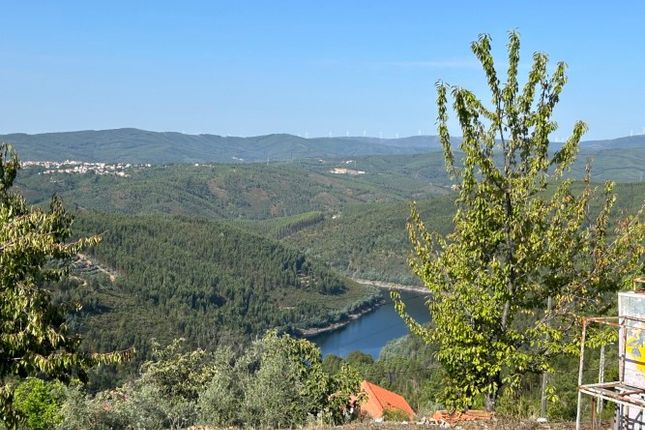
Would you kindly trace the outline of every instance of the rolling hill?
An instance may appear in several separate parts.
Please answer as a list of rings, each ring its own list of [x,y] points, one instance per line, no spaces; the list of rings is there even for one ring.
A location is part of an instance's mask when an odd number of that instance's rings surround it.
[[[287,160],[309,158],[350,157],[372,154],[410,154],[439,149],[439,144],[435,136],[423,136],[411,138],[393,139],[356,138],[352,137],[307,139],[287,134],[276,134],[252,137],[233,137],[204,134],[192,135],[173,132],[156,132],[128,128],[124,129],[35,134],[15,134],[1,135],[0,140],[11,144],[17,149],[23,160],[43,160],[60,161],[69,160],[163,164],[168,163],[219,162],[254,162],[270,160]]]
[[[408,284],[418,284],[418,280],[411,272],[407,263],[411,250],[406,230],[406,222],[409,215],[409,202],[390,202],[392,203],[349,205],[333,215],[329,215],[322,218],[315,213],[305,214],[298,216],[260,221],[234,221],[234,223],[246,229],[275,238],[313,258],[327,262],[332,267],[351,277]],[[444,235],[450,231],[454,212],[453,195],[433,197],[429,200],[418,201],[417,205],[427,227]],[[645,183],[620,183],[616,188],[617,199],[614,213],[618,216],[635,213],[645,204]]]
[[[443,166],[443,158],[440,152],[422,154],[380,155],[322,160],[313,159],[288,162],[229,164],[180,164],[145,167],[131,167],[127,178],[112,175],[52,173],[43,175],[44,167],[32,167],[21,169],[18,180],[19,188],[31,203],[45,203],[53,193],[59,194],[70,207],[84,209],[134,214],[149,213],[160,213],[230,219],[234,218],[261,219],[290,216],[312,211],[338,211],[348,205],[367,203],[384,203],[400,201],[421,200],[448,193],[451,182]],[[622,183],[643,181],[645,173],[645,148],[636,147],[627,149],[583,150],[568,175],[580,179],[584,174],[586,160],[591,161],[593,181],[614,180]]]
[[[133,169],[127,178],[108,175],[60,173],[45,175],[42,168],[27,168],[20,170],[18,188],[32,204],[46,203],[53,193],[60,195],[69,207],[134,214],[149,213],[160,213],[218,218],[237,218],[262,219],[291,215],[314,210],[334,211],[348,204],[408,200],[415,198],[426,198],[430,195],[446,191],[421,179],[410,178],[405,174],[377,172],[358,176],[329,173],[338,163],[319,163],[313,167],[294,163],[273,163],[268,165],[262,164],[232,164],[154,166],[149,168]]]
[[[192,135],[175,132],[156,132],[130,128],[108,130],[93,130],[36,134],[19,133],[0,135],[0,141],[12,144],[18,151],[22,160],[42,160],[61,161],[68,160],[164,164],[175,163],[216,162],[220,163],[281,161],[307,159],[352,158],[374,155],[416,154],[440,151],[441,146],[436,136],[415,136],[393,139],[383,139],[371,137],[353,137],[313,138],[307,139],[287,134],[277,134],[249,137],[222,136],[207,134]],[[645,135],[582,142],[581,148],[588,152],[645,148]],[[460,138],[455,138],[456,144]]]

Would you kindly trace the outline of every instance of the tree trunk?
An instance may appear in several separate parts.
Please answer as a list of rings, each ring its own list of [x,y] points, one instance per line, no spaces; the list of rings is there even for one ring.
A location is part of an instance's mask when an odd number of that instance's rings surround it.
[[[495,410],[496,404],[501,387],[502,386],[501,381],[501,375],[498,373],[492,377],[492,385],[495,387],[493,392],[485,394],[485,408],[487,412],[494,412]]]
[[[497,397],[497,393],[487,393],[485,397],[485,407],[486,411],[490,412],[494,412],[495,410],[496,403]]]

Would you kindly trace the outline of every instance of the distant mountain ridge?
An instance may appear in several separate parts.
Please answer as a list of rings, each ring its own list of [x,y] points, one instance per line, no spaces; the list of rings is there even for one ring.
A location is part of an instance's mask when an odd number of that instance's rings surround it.
[[[583,142],[582,149],[593,150],[625,149],[634,148],[645,148],[645,134],[641,135],[636,135],[604,140],[592,140]]]
[[[62,161],[69,159],[84,161],[145,163],[241,162],[254,162],[270,160],[283,161],[293,159],[341,157],[372,155],[412,154],[437,150],[441,147],[436,136],[421,136],[397,139],[384,139],[355,137],[313,138],[307,139],[287,134],[275,134],[251,137],[233,137],[204,134],[192,135],[175,132],[155,132],[129,128],[111,130],[62,132],[58,133],[1,135],[0,140],[14,146],[23,160],[41,160]]]
[[[0,141],[14,145],[22,160],[41,160],[62,161],[69,159],[84,161],[146,163],[193,163],[216,162],[220,163],[239,162],[281,161],[297,159],[355,157],[374,155],[397,155],[427,153],[442,150],[437,136],[415,136],[392,139],[384,139],[372,137],[354,137],[304,138],[288,134],[274,134],[250,137],[235,137],[206,134],[193,135],[176,132],[156,132],[130,128],[109,130],[96,130],[34,134],[19,133],[0,135]],[[583,142],[582,149],[591,152],[613,149],[645,148],[645,134],[608,140],[596,140]]]

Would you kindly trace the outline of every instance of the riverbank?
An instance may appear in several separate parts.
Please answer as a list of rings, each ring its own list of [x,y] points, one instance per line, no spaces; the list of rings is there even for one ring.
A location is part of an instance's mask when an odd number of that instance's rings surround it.
[[[363,285],[371,286],[384,289],[393,290],[398,290],[429,294],[429,292],[427,288],[417,286],[400,284],[390,282],[380,281],[376,281],[358,278],[351,278],[353,281]]]
[[[385,299],[381,299],[363,308],[360,308],[354,312],[348,313],[345,317],[338,321],[332,322],[321,327],[310,327],[302,329],[298,329],[298,334],[303,337],[308,338],[315,337],[322,334],[332,332],[340,329],[383,306],[388,301]],[[384,290],[394,290],[405,291],[417,294],[429,294],[427,288],[419,287],[412,285],[405,285],[392,282],[378,281],[373,281],[368,279],[356,278],[350,278],[353,282],[369,287],[378,288]]]
[[[310,327],[302,329],[298,329],[298,334],[305,338],[311,338],[323,334],[332,332],[340,329],[368,314],[374,311],[387,302],[387,299],[382,299],[371,303],[367,306],[363,308],[359,308],[357,311],[349,313],[339,321],[331,322],[329,324],[319,327]],[[382,281],[376,281],[359,278],[351,278],[352,281],[362,285],[381,289],[405,291],[420,295],[429,294],[426,288],[415,286]]]
[[[341,320],[322,327],[312,327],[298,330],[300,336],[307,338],[314,337],[321,334],[331,332],[339,329],[367,314],[374,311],[379,307],[386,303],[386,299],[381,299],[355,312],[347,314],[347,316]]]

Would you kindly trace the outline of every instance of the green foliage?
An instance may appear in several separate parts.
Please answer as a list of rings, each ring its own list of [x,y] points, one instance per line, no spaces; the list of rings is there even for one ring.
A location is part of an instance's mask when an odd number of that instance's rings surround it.
[[[406,263],[410,245],[405,230],[405,220],[409,214],[407,202],[411,199],[417,200],[423,217],[429,228],[446,235],[451,229],[451,220],[454,213],[454,196],[442,196],[449,192],[450,179],[441,167],[441,153],[386,156],[372,156],[355,160],[367,174],[356,177],[330,174],[329,170],[343,164],[343,160],[305,160],[293,163],[228,165],[224,164],[155,166],[144,170],[133,170],[128,178],[93,175],[71,175],[65,174],[39,175],[39,168],[23,169],[18,177],[18,185],[29,201],[42,204],[54,191],[62,196],[69,207],[133,214],[167,214],[224,219],[240,229],[273,239],[279,239],[309,256],[328,263],[345,274],[361,278],[411,284],[419,282]],[[602,145],[584,150],[582,157],[571,165],[570,177],[584,178],[584,158],[594,158],[594,178],[638,181],[645,156],[645,151],[635,148],[607,149]],[[616,187],[620,198],[625,192],[635,196],[645,188],[643,183]],[[462,160],[462,153],[455,151],[456,160]],[[494,153],[495,160],[501,160],[500,153]]]
[[[144,363],[141,368],[143,383],[150,384],[157,386],[163,394],[173,398],[180,397],[189,400],[195,400],[216,372],[211,355],[204,350],[200,349],[185,353],[181,353],[182,339],[176,339],[164,349],[160,349],[158,344],[154,341],[153,350],[153,359]]]
[[[85,394],[77,388],[68,389],[66,401],[61,409],[64,418],[58,428],[67,430],[124,428],[167,429],[182,429],[195,423],[198,415],[197,400],[215,373],[216,362],[212,354],[200,349],[184,352],[181,340],[177,340],[162,349],[155,343],[153,347],[154,360],[146,361],[141,367],[140,377],[129,381],[116,389],[100,392],[94,397]]]
[[[32,430],[47,430],[52,428],[62,420],[62,417],[59,410],[64,396],[64,387],[59,381],[44,381],[40,379],[30,377],[22,381],[16,388],[14,392],[13,406],[15,410],[22,419],[27,429]]]
[[[342,366],[345,362],[343,358],[333,354],[327,354],[323,360],[323,368],[328,374],[333,375],[339,372]]]
[[[48,211],[28,206],[23,197],[10,191],[20,164],[17,157],[7,145],[0,145],[0,414],[9,428],[16,425],[18,419],[11,406],[15,378],[38,374],[65,379],[70,377],[74,371],[81,371],[98,362],[118,361],[122,356],[89,354],[76,352],[80,338],[68,334],[68,329],[65,318],[67,309],[53,302],[46,284],[59,280],[67,273],[69,260],[82,248],[97,242],[96,238],[84,238],[68,243],[72,219],[65,211],[59,198],[53,197]]]
[[[284,238],[284,242],[303,251],[308,256],[330,263],[334,268],[354,277],[375,280],[381,280],[406,284],[414,284],[418,282],[406,263],[406,257],[409,253],[409,243],[405,228],[405,220],[409,212],[409,203],[393,203],[365,204],[347,206],[334,217],[327,217],[323,222],[297,232]],[[452,198],[440,196],[429,201],[420,202],[419,206],[424,212],[433,214],[425,220],[434,228],[446,234],[449,230],[451,217],[454,213],[454,204]]]
[[[239,367],[236,370],[234,356],[228,351],[224,350],[216,353],[215,359],[217,363],[216,370],[206,388],[199,397],[198,406],[200,422],[212,426],[241,426],[244,422],[241,412],[241,400],[244,399],[244,392],[240,383]]]
[[[274,330],[254,343],[242,354],[236,355],[226,348],[210,353],[203,350],[184,352],[180,351],[180,342],[175,342],[156,353],[157,359],[142,365],[140,377],[114,390],[100,392],[94,397],[84,394],[77,388],[70,388],[61,410],[64,419],[57,428],[67,430],[121,428],[170,429],[184,428],[196,424],[221,427],[234,426],[293,428],[311,421],[334,424],[343,422],[351,417],[347,415],[352,397],[362,398],[359,392],[359,375],[347,366],[343,366],[337,375],[332,376],[323,371],[319,348],[306,340],[279,335]]]
[[[409,204],[405,202],[372,204],[348,205],[334,217],[328,215],[322,222],[300,230],[282,239],[284,243],[294,247],[317,260],[328,262],[336,269],[352,277],[412,285],[420,283],[419,278],[414,275],[407,263],[407,258],[410,252],[410,242],[406,233],[405,219],[409,216]],[[428,230],[444,235],[452,231],[452,219],[455,213],[454,195],[436,197],[428,201],[417,201],[417,209]],[[615,222],[621,212],[633,213],[639,210],[642,205],[645,192],[645,183],[636,184],[617,184],[615,189],[617,198],[611,222]],[[259,221],[244,221],[244,226],[254,230],[260,234],[264,231],[273,232],[273,226],[287,224],[292,217]],[[576,182],[572,186],[573,192],[579,192],[584,187],[584,183]]]
[[[237,366],[248,369],[248,373],[240,377],[244,399],[242,408],[243,420],[246,424],[256,427],[292,427],[302,425],[312,419],[327,423],[341,423],[344,418],[343,414],[350,402],[350,397],[358,392],[360,380],[357,374],[347,367],[341,368],[339,374],[333,377],[324,372],[319,349],[311,342],[286,336],[277,336],[275,332],[269,332],[261,341],[254,344]]]
[[[549,136],[557,127],[551,116],[565,82],[565,64],[558,63],[552,75],[547,75],[547,55],[536,52],[527,81],[521,91],[518,84],[519,36],[510,33],[507,82],[501,85],[494,67],[489,37],[485,35],[471,45],[482,65],[492,94],[492,108],[487,108],[471,91],[438,83],[439,130],[448,171],[459,181],[453,232],[443,237],[428,230],[414,205],[408,230],[416,256],[411,262],[412,268],[433,295],[429,305],[433,319],[431,327],[421,326],[406,315],[403,303],[397,300],[397,308],[413,331],[437,346],[436,358],[445,371],[446,380],[441,399],[449,408],[466,408],[485,396],[487,408],[493,409],[503,387],[517,388],[523,374],[553,370],[554,359],[564,354],[576,354],[580,316],[605,312],[615,293],[636,267],[642,255],[645,227],[639,215],[617,222],[612,232],[610,218],[615,201],[612,182],[606,184],[597,204],[587,171],[582,189],[574,190],[571,181],[562,177],[575,160],[580,139],[586,128],[585,123],[577,122],[570,138],[553,153],[549,153]],[[456,158],[448,131],[448,94],[450,90],[463,137],[460,147],[464,159]]]
[[[384,421],[395,422],[402,422],[410,420],[407,413],[399,409],[389,408],[384,410],[382,416]]]
[[[60,430],[103,430],[127,428],[164,429],[184,429],[195,421],[197,411],[195,403],[180,397],[174,398],[169,396],[157,385],[135,381],[126,384],[116,390],[101,392],[93,397],[86,394],[78,387],[68,389],[66,398],[61,408],[63,419],[56,428]]]
[[[324,221],[325,217],[324,213],[319,211],[312,211],[290,216],[273,218],[266,220],[257,220],[249,219],[232,221],[231,224],[244,230],[249,231],[262,236],[280,240],[285,238],[298,232],[316,225]]]
[[[129,428],[138,428],[155,430],[168,429],[177,430],[184,429],[194,423],[197,415],[195,402],[182,396],[173,396],[165,392],[163,387],[155,384],[149,384],[144,381],[138,381],[131,385],[126,385],[122,391],[127,400],[117,403],[117,413]]]
[[[102,426],[103,417],[109,413],[102,406],[100,402],[89,402],[82,388],[76,384],[72,384],[65,388],[64,400],[60,408],[61,421],[56,428],[60,430],[104,429],[113,428],[117,428],[117,426],[111,425]]]
[[[368,366],[374,363],[373,357],[369,354],[364,353],[360,351],[353,351],[348,354],[346,360],[349,364],[355,367]]]

